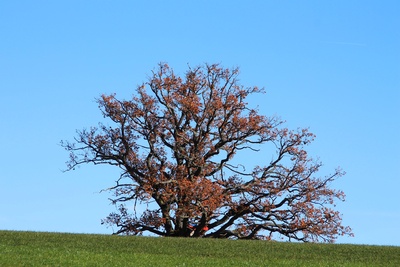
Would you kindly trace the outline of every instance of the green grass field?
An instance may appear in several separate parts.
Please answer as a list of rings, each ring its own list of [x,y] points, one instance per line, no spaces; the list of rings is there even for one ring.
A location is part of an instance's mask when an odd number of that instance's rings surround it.
[[[204,239],[161,238],[74,234],[56,233],[28,232],[0,231],[0,266],[400,266],[400,247],[322,244],[312,244],[257,241],[243,241]]]

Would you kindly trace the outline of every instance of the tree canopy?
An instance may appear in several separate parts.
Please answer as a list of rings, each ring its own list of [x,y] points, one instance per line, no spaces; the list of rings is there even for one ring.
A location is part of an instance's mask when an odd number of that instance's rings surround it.
[[[207,64],[188,69],[181,78],[166,64],[159,64],[146,82],[138,86],[131,100],[120,100],[114,95],[103,95],[97,101],[104,116],[111,122],[79,131],[73,142],[62,142],[62,146],[70,152],[67,171],[86,163],[111,165],[120,169],[121,173],[112,187],[105,189],[113,193],[112,203],[116,205],[116,210],[103,220],[105,224],[117,226],[116,234],[136,235],[146,232],[161,236],[202,237],[249,239],[269,239],[282,237],[289,240],[333,242],[339,235],[352,235],[350,228],[343,226],[340,214],[335,208],[335,201],[344,201],[345,196],[342,191],[330,188],[331,182],[344,174],[339,168],[328,176],[317,176],[322,163],[309,157],[304,148],[316,137],[306,129],[288,130],[277,116],[268,117],[260,114],[258,110],[250,107],[246,100],[250,95],[264,92],[259,87],[244,87],[238,80],[239,69],[226,69],[217,64]],[[239,163],[234,160],[244,153],[263,160],[264,165],[248,166],[250,159]],[[135,208],[141,204],[146,208],[142,212]]]

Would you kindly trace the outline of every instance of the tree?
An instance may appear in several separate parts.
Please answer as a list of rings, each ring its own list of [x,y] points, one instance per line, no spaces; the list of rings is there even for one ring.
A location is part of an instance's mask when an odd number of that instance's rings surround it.
[[[160,64],[148,81],[137,88],[132,100],[118,100],[115,95],[103,95],[97,101],[104,116],[112,121],[112,126],[102,125],[78,131],[74,142],[62,142],[62,146],[70,152],[70,159],[67,163],[67,171],[86,163],[113,165],[122,170],[114,186],[106,189],[114,194],[112,201],[118,209],[101,222],[117,226],[119,230],[115,234],[137,235],[147,232],[161,236],[202,237],[250,239],[271,239],[276,235],[289,240],[333,242],[339,235],[352,235],[350,227],[342,227],[340,213],[333,209],[335,200],[344,201],[345,194],[341,191],[329,188],[330,183],[344,173],[338,169],[332,174],[321,178],[315,176],[322,164],[308,157],[304,147],[315,138],[307,129],[289,130],[283,127],[280,118],[260,115],[258,110],[249,108],[246,99],[249,95],[264,92],[257,87],[244,87],[238,81],[238,69],[225,69],[216,64],[189,68],[182,79],[166,64]],[[265,166],[254,166],[250,169],[235,161],[238,154],[254,152],[257,158],[260,148],[273,148],[272,159],[265,158]],[[135,206],[139,204],[147,204],[145,212],[138,212]]]

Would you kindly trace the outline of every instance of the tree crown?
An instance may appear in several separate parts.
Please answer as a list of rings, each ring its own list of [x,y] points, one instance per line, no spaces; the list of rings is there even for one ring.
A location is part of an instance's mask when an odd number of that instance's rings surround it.
[[[333,242],[338,235],[351,234],[351,228],[342,226],[340,214],[332,208],[336,199],[344,201],[343,191],[328,188],[331,182],[344,173],[339,169],[325,177],[315,177],[322,164],[309,158],[304,148],[316,137],[305,128],[292,131],[282,127],[283,122],[279,118],[260,115],[258,110],[249,108],[246,98],[252,94],[264,92],[257,87],[244,87],[238,81],[238,69],[225,69],[216,64],[189,68],[182,79],[166,64],[160,64],[146,83],[138,87],[131,100],[118,100],[115,95],[102,95],[98,102],[103,115],[113,121],[113,127],[102,125],[79,131],[74,143],[64,142],[63,146],[70,152],[69,170],[80,164],[86,163],[115,165],[121,169],[121,174],[115,185],[107,189],[114,193],[113,203],[117,205],[118,211],[109,215],[103,223],[119,226],[118,234],[140,234],[146,231],[163,236],[228,237],[254,239],[270,239],[276,234],[291,239],[306,241],[324,241]],[[234,163],[234,156],[245,151],[259,153],[258,145],[272,143],[276,153],[270,161],[266,158],[264,166],[243,167]],[[140,214],[126,206],[131,203],[155,203]]]

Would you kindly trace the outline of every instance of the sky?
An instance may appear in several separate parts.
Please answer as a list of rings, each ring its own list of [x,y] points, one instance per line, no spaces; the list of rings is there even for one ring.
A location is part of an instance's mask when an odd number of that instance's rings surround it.
[[[250,99],[249,105],[258,106],[262,115],[279,115],[290,129],[308,128],[318,137],[307,149],[310,155],[325,163],[319,175],[325,176],[340,166],[347,174],[333,183],[331,187],[343,190],[348,198],[336,207],[342,214],[343,224],[352,227],[355,237],[339,237],[337,243],[400,246],[400,232],[397,228],[400,220],[400,137],[400,15],[400,1],[369,1],[342,0],[334,1],[199,1],[104,1],[98,0],[74,1],[0,1],[0,171],[0,230],[19,230],[111,234],[115,229],[99,224],[114,208],[107,199],[111,196],[99,191],[113,185],[120,172],[110,167],[85,165],[75,171],[65,172],[68,154],[60,145],[60,140],[73,140],[77,130],[97,125],[103,119],[95,100],[102,94],[116,93],[119,98],[130,98],[138,85],[144,82],[159,62],[167,62],[178,73],[183,73],[188,67],[206,63],[219,63],[226,68],[239,67],[241,71],[239,78],[242,85],[265,87],[266,94]],[[245,164],[252,165],[251,156]]]

